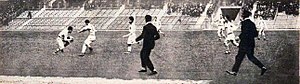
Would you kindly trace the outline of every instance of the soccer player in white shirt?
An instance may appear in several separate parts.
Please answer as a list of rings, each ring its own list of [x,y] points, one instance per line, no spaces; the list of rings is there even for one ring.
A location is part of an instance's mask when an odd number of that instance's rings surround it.
[[[91,53],[93,50],[93,49],[90,44],[96,40],[96,34],[95,36],[96,31],[94,26],[92,24],[91,25],[89,20],[85,20],[86,26],[85,26],[79,31],[78,32],[80,33],[85,31],[89,31],[89,34],[86,40],[85,40],[83,45],[82,48],[81,54],[78,56],[84,56],[85,52],[86,54],[86,51],[87,47],[90,51]]]
[[[72,42],[73,42],[73,37],[68,34],[71,34],[73,30],[73,27],[69,26],[69,27],[62,30],[58,35],[57,39],[56,40],[59,46],[59,48],[53,53],[56,54],[59,52],[63,52],[63,49],[67,46]]]
[[[222,37],[225,37],[224,30],[225,30],[224,27],[224,21],[225,21],[223,16],[221,15],[220,14],[220,18],[221,19],[217,20],[218,29],[217,33],[220,41],[221,41]]]
[[[261,37],[262,38],[265,40],[266,40],[266,38],[264,30],[265,30],[267,26],[266,27],[266,23],[263,19],[262,16],[259,16],[259,21],[258,19],[259,23],[258,21],[258,26],[260,29],[258,35],[259,33],[258,38],[259,41]]]
[[[135,41],[135,40],[137,36],[136,35],[136,31],[135,18],[132,16],[130,16],[129,19],[130,20],[129,25],[130,23],[129,28],[129,33],[125,35],[123,35],[124,39],[126,37],[128,37],[127,44],[128,46],[126,47],[128,47],[126,52],[124,53],[128,53],[127,54],[131,52],[132,50],[132,46],[130,45],[137,43],[139,43]]]
[[[236,29],[236,26],[235,26],[230,22],[227,20],[223,23],[225,23],[224,26],[225,26],[226,36],[224,42],[224,44],[226,48],[225,54],[230,54],[229,44],[230,42],[235,46],[239,46],[239,44],[236,40],[234,32],[233,31],[235,27]]]
[[[164,35],[164,34],[161,30],[161,24],[162,26],[160,19],[160,17],[159,19],[156,15],[153,19],[153,23],[152,21],[153,25],[157,28],[157,30],[159,33]]]

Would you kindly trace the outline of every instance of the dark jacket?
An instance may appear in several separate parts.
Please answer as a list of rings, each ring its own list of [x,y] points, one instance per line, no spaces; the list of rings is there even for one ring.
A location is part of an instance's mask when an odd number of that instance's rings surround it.
[[[258,31],[255,29],[257,29],[255,25],[250,19],[247,19],[241,22],[241,35],[240,33],[239,37],[241,41],[239,45],[240,49],[241,48],[251,49],[255,47],[255,40],[254,38],[258,36]]]
[[[160,38],[160,36],[156,28],[152,23],[149,23],[143,27],[143,30],[141,35],[136,38],[136,42],[137,41],[144,39],[143,42],[143,49],[153,49],[155,45],[155,40],[156,40]]]

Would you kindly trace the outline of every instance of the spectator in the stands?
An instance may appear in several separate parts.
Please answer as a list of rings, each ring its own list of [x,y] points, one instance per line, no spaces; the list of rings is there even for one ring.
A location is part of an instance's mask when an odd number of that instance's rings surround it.
[[[32,14],[31,11],[28,11],[28,14],[27,16],[30,20],[32,18]]]
[[[176,12],[183,14],[181,15],[188,15],[194,17],[199,17],[202,12],[204,12],[205,7],[206,6],[201,3],[195,3],[197,4],[191,3],[186,3],[184,4],[179,5],[177,4],[168,4],[168,10],[167,14],[171,15],[169,14]]]

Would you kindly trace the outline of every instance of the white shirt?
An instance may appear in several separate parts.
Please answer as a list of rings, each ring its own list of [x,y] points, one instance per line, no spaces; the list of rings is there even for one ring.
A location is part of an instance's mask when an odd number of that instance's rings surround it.
[[[225,27],[227,27],[226,30],[227,35],[230,34],[234,33],[233,32],[233,26],[234,28],[233,23],[232,25],[229,21],[228,23],[225,23]]]
[[[92,24],[89,24],[85,26],[79,31],[89,30],[89,36],[95,36],[96,31],[95,28]]]
[[[150,20],[148,23],[147,21],[145,25],[149,24],[149,23],[153,24]]]
[[[158,20],[154,21],[153,20],[153,24],[157,29],[158,31],[161,27],[161,22]]]
[[[68,33],[69,35],[67,28],[63,29],[58,35],[59,37],[63,39],[63,35],[65,37],[68,37]]]
[[[266,22],[263,20],[259,20],[258,25],[261,30],[262,30],[266,28]]]
[[[223,19],[219,19],[218,24],[220,26],[224,25],[224,21],[226,20]]]
[[[136,26],[133,22],[130,26],[129,24],[130,29],[129,27],[129,32],[133,34],[136,32]]]

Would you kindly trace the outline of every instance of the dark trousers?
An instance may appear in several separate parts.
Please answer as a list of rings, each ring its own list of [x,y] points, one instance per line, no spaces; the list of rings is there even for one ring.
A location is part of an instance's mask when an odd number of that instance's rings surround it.
[[[232,69],[233,72],[238,72],[241,64],[245,56],[246,54],[249,60],[260,68],[264,67],[264,65],[253,55],[254,53],[254,48],[247,49],[239,48],[238,53],[235,58],[235,63]]]
[[[141,58],[140,56],[141,60],[141,64],[143,68],[147,69],[147,66],[152,72],[154,69],[154,67],[150,59],[150,56],[149,58],[152,49],[142,49],[140,54]]]

